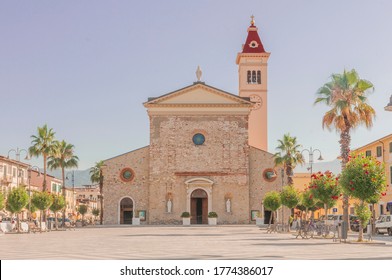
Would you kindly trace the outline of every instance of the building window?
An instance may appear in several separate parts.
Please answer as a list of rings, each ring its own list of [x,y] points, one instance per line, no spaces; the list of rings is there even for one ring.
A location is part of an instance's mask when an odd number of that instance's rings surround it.
[[[390,184],[392,184],[392,166],[390,166]]]
[[[376,150],[377,149],[376,155],[377,153],[377,157],[381,157],[382,155],[382,147],[381,146],[377,146]]]
[[[389,153],[392,153],[392,142],[390,142],[389,145]]]
[[[371,150],[367,150],[366,153],[366,157],[371,157]]]
[[[12,172],[14,172],[12,174],[15,179],[16,176],[16,172],[17,174],[16,169],[17,168],[13,168]]]
[[[194,144],[196,145],[200,145],[204,144],[205,140],[205,138],[203,134],[199,133],[198,133],[194,135],[192,139]]]
[[[255,70],[251,71],[247,71],[247,83],[250,84],[261,84],[261,72],[260,70],[256,71]]]
[[[384,205],[380,205],[380,215],[383,215],[384,213]]]

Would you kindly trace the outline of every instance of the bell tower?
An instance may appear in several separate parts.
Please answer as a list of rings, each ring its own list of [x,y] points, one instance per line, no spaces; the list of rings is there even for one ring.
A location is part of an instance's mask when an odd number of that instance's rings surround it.
[[[249,145],[265,151],[268,151],[267,118],[267,79],[268,61],[270,53],[266,52],[258,34],[258,29],[255,25],[254,16],[251,16],[251,23],[248,29],[248,33],[246,41],[241,52],[237,54],[236,63],[239,67],[238,69],[239,75],[239,96],[244,97],[249,97],[251,101],[256,103],[255,104],[249,116]]]

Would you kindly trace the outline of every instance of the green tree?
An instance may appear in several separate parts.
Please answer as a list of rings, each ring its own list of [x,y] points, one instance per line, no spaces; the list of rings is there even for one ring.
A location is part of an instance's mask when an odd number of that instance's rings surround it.
[[[54,138],[55,132],[50,128],[49,130],[46,124],[42,127],[37,127],[37,135],[32,135],[31,138],[32,138],[31,147],[29,147],[29,154],[36,157],[43,156],[44,166],[43,165],[44,170],[43,189],[45,193],[47,186],[46,176],[47,178],[47,158],[52,154],[53,150],[53,144],[55,140]]]
[[[325,218],[327,219],[327,215],[328,209],[335,205],[337,201],[341,195],[341,189],[338,183],[338,178],[331,172],[327,171],[324,173],[319,172],[311,175],[312,180],[309,184],[308,188],[315,199],[323,203],[325,212]]]
[[[316,207],[317,200],[314,198],[312,193],[311,190],[307,189],[305,191],[301,193],[300,198],[300,203],[305,210],[306,216],[310,208],[313,212],[315,205]]]
[[[98,208],[94,208],[92,211],[93,216],[94,215],[96,221],[97,218],[100,214],[100,210]]]
[[[99,197],[100,201],[100,223],[102,226],[103,222],[103,167],[105,166],[103,161],[100,161],[95,163],[95,166],[90,169],[90,178],[92,183],[99,183],[99,187],[100,193]]]
[[[344,192],[349,196],[356,198],[360,200],[360,208],[361,210],[366,203],[373,203],[379,200],[382,196],[386,194],[386,178],[384,165],[373,157],[367,157],[362,154],[358,155],[354,155],[350,157],[345,169],[342,172],[342,174],[339,180]],[[368,220],[366,221],[361,221],[360,226],[358,241],[362,241],[363,237],[363,231],[361,225],[363,224],[367,224]],[[362,216],[366,218],[366,215]]]
[[[285,134],[282,140],[278,140],[279,144],[276,149],[278,152],[274,154],[274,161],[276,166],[282,165],[284,169],[288,179],[288,185],[293,186],[293,170],[297,164],[303,164],[304,160],[302,155],[298,148],[302,147],[297,143],[297,137],[291,137],[290,134]]]
[[[78,211],[82,216],[82,223],[84,220],[84,215],[87,213],[88,209],[87,205],[82,204],[82,205],[79,206]]]
[[[66,202],[64,198],[64,196],[56,195],[57,194],[52,194],[52,200],[53,202],[49,208],[50,210],[54,212],[55,216],[55,226],[56,230],[58,230],[58,226],[57,213],[65,208],[66,204]],[[64,222],[65,218],[63,215],[63,228],[64,226]]]
[[[340,138],[339,142],[341,148],[342,170],[344,170],[349,158],[351,139],[351,131],[358,126],[363,124],[368,128],[372,127],[375,111],[367,102],[367,95],[374,90],[373,84],[367,80],[361,79],[356,71],[353,69],[349,71],[344,70],[343,74],[332,74],[330,81],[322,86],[317,92],[317,97],[314,104],[323,103],[330,107],[330,110],[325,113],[322,122],[323,127],[330,129],[334,127],[336,131],[340,133]],[[346,193],[343,198],[343,219],[346,224],[349,225],[348,210],[348,196]]]
[[[51,194],[45,191],[41,192],[35,192],[32,197],[31,200],[32,205],[33,205],[38,209],[41,211],[40,220],[40,227],[42,230],[42,220],[44,217],[45,224],[46,222],[46,215],[44,215],[44,212],[50,207],[53,202],[53,199]]]
[[[275,191],[271,191],[266,193],[263,200],[264,208],[272,212],[271,213],[271,214],[269,222],[269,228],[271,228],[271,224],[273,219],[274,219],[275,212],[281,207],[281,197],[279,192]],[[273,230],[275,230],[275,224],[277,223],[274,223],[274,227]]]
[[[280,194],[281,200],[281,204],[287,207],[291,210],[290,212],[292,212],[293,207],[294,209],[300,202],[300,197],[298,191],[292,186],[285,186]],[[290,227],[290,222],[289,225]]]
[[[62,193],[64,200],[66,199],[65,176],[65,169],[74,168],[78,168],[78,162],[79,158],[74,154],[74,145],[68,143],[63,140],[61,142],[55,141],[53,147],[53,151],[52,155],[48,159],[48,166],[51,170],[60,168],[62,173],[62,183],[63,181],[62,189]],[[63,212],[62,226],[65,227],[65,206]],[[56,228],[57,226],[57,220],[56,222]]]
[[[12,214],[16,214],[17,218],[17,229],[19,233],[20,231],[20,225],[19,214],[22,210],[27,205],[29,201],[29,197],[24,187],[18,187],[11,190],[7,197],[7,202],[6,209],[12,213]]]

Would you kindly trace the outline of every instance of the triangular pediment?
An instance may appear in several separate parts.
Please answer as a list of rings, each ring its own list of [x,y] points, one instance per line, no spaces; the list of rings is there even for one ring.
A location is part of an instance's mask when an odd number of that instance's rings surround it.
[[[143,104],[147,107],[164,106],[187,105],[208,105],[212,106],[216,105],[239,106],[252,106],[253,104],[248,98],[244,98],[221,90],[204,84],[204,83],[199,82],[192,85],[182,89],[166,94],[156,98],[150,98],[148,102]]]

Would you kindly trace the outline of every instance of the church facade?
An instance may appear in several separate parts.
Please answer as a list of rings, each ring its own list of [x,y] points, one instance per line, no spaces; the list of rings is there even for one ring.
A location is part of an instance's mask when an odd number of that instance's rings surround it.
[[[283,184],[277,177],[272,154],[267,152],[267,74],[269,53],[265,51],[258,34],[258,30],[252,18],[245,44],[235,60],[239,68],[239,95],[229,93],[201,82],[198,72],[198,81],[184,88],[150,99],[144,103],[150,122],[150,144],[142,148],[105,160],[104,177],[104,224],[131,224],[133,217],[139,217],[142,224],[181,224],[181,213],[190,212],[192,224],[206,224],[208,212],[216,212],[218,216],[218,224],[243,224],[252,223],[257,214],[268,220],[269,212],[263,208],[262,199],[265,193],[271,190],[279,190]]]

